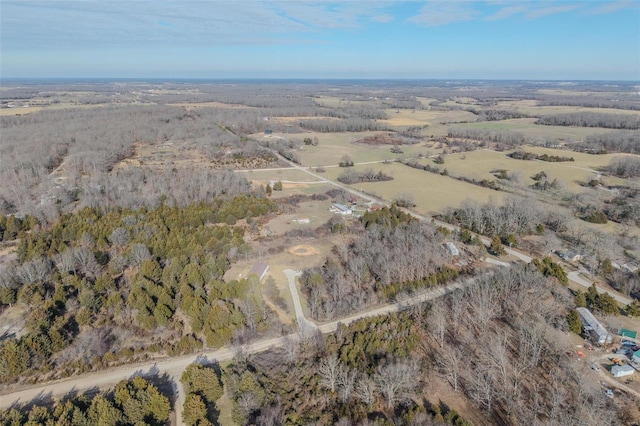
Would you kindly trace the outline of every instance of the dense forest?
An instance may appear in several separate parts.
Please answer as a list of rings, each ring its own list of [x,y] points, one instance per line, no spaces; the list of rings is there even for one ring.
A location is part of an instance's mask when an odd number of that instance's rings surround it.
[[[478,410],[478,423],[520,424],[524,422],[562,424],[614,425],[624,420],[625,410],[619,412],[582,371],[587,367],[565,356],[565,349],[558,338],[568,326],[565,306],[571,305],[569,292],[558,287],[531,267],[519,267],[482,275],[464,291],[451,294],[444,300],[393,315],[356,322],[327,337],[310,336],[282,351],[273,351],[254,356],[237,356],[226,371],[226,381],[234,401],[234,420],[239,424],[395,425],[472,424],[443,402],[429,398],[430,390],[438,383],[446,382],[450,389],[465,394]]]
[[[218,347],[230,342],[236,330],[268,328],[268,315],[254,284],[247,280],[224,282],[223,277],[231,262],[250,250],[243,239],[244,227],[234,226],[241,218],[250,221],[275,209],[273,201],[251,196],[241,196],[228,200],[218,199],[211,203],[194,204],[187,207],[171,207],[161,203],[156,209],[113,209],[107,212],[89,208],[62,217],[53,227],[19,235],[18,264],[3,265],[0,273],[1,305],[20,303],[41,308],[30,312],[27,321],[27,333],[17,339],[0,341],[0,370],[3,383],[25,375],[53,373],[56,377],[132,359],[147,352],[184,353],[203,346]],[[160,344],[150,344],[154,336],[163,336]]]

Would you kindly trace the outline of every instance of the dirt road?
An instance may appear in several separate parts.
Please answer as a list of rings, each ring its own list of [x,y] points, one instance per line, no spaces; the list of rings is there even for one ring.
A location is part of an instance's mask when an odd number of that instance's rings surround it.
[[[287,277],[290,291],[293,301],[296,318],[299,326],[302,332],[311,332],[317,329],[318,327],[315,323],[305,318],[296,284],[295,282],[296,278],[300,274],[295,271],[290,269],[287,269],[283,271]]]
[[[35,400],[45,400],[62,396],[71,392],[80,392],[90,389],[99,389],[111,387],[120,381],[139,375],[145,377],[150,377],[165,374],[177,380],[188,365],[195,362],[203,364],[232,360],[238,348],[227,347],[216,350],[207,351],[197,354],[168,358],[149,363],[140,363],[111,368],[106,370],[74,377],[39,385],[32,388],[7,394],[0,396],[0,409],[10,408],[14,404],[23,404]],[[364,318],[391,313],[410,306],[441,297],[455,290],[460,289],[470,284],[473,280],[469,279],[464,281],[420,293],[411,299],[398,303],[388,304],[344,318],[317,326],[322,333],[330,333],[335,331],[340,323],[347,324]],[[298,332],[290,335],[274,338],[265,339],[243,346],[242,350],[248,353],[258,353],[273,347],[283,346],[286,341],[300,339]],[[179,390],[176,411],[181,415],[181,408],[184,401],[184,391],[179,384],[173,390]]]

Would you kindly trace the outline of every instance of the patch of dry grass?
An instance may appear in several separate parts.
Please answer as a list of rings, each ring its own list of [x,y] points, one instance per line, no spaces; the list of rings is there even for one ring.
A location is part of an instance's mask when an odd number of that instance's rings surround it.
[[[466,199],[471,198],[483,203],[487,202],[492,199],[500,203],[506,193],[485,188],[429,172],[411,168],[401,164],[393,163],[391,164],[382,164],[372,168],[376,171],[380,170],[394,178],[390,181],[370,183],[363,183],[351,185],[355,188],[370,193],[386,200],[392,200],[403,194],[407,193],[412,195],[416,204],[415,210],[420,213],[426,214],[443,213],[447,207],[457,207]],[[335,180],[344,169],[331,169],[330,173]],[[372,166],[355,166],[355,170],[362,171]]]
[[[465,121],[476,121],[476,115],[466,111],[441,111],[427,110],[387,109],[386,111],[388,118],[385,120],[379,120],[380,123],[384,123],[393,126],[421,126],[427,125],[430,127],[443,123],[453,123]]]

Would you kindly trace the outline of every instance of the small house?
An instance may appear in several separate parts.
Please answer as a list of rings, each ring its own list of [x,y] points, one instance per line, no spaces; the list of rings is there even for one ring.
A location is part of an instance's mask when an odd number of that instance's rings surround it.
[[[259,279],[259,281],[262,281],[269,269],[269,265],[265,263],[261,262],[257,262],[259,263],[254,264],[249,273],[249,275],[256,275]]]
[[[640,363],[640,350],[636,350],[632,355],[632,361],[638,363]]]
[[[632,375],[635,371],[635,370],[632,366],[628,365],[614,365],[611,369],[611,374],[615,377],[617,378]]]
[[[330,209],[331,212],[337,214],[346,215],[350,215],[354,212],[348,207],[340,203],[333,203]]]
[[[558,254],[563,260],[571,262],[577,262],[581,260],[583,256],[579,253],[575,251],[571,250],[566,250],[568,251],[561,252]]]

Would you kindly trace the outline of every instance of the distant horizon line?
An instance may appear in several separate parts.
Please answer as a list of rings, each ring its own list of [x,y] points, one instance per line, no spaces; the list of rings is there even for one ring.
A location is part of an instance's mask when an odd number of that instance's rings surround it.
[[[396,77],[320,77],[316,78],[294,77],[0,77],[0,82],[27,82],[44,81],[53,82],[57,81],[98,82],[142,82],[157,81],[178,82],[212,81],[257,82],[269,82],[273,81],[280,82],[294,81],[299,82],[340,81],[347,82],[351,81],[358,82],[384,81],[395,82],[419,81],[474,82],[546,82],[560,83],[567,82],[571,83],[586,82],[611,83],[635,83],[640,84],[640,78],[636,80],[628,79],[603,79],[531,78],[434,78]]]

